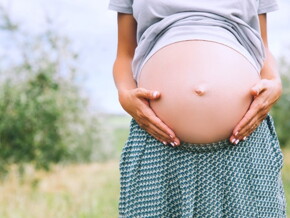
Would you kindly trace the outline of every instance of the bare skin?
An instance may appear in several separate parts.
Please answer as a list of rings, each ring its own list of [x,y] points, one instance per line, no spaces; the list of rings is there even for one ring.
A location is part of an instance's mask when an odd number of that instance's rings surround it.
[[[244,116],[234,129],[230,141],[235,144],[249,136],[261,123],[265,118],[273,105],[277,102],[280,97],[282,93],[282,84],[277,65],[275,60],[272,54],[269,49],[268,45],[267,34],[267,14],[259,14],[260,29],[261,35],[265,49],[266,57],[263,68],[260,73],[262,80],[257,83],[251,90],[251,93],[255,98],[246,114]]]
[[[231,136],[233,129],[247,111],[252,100],[249,90],[260,78],[258,72],[251,63],[239,52],[223,44],[210,41],[198,40],[187,40],[173,43],[172,43],[160,49],[150,57],[142,67],[138,81],[138,87],[142,87],[148,89],[157,89],[163,94],[161,99],[150,102],[150,106],[159,118],[169,126],[175,133],[181,141],[198,144],[211,143],[227,139]]]
[[[148,100],[154,100],[162,97],[162,93],[160,93],[155,90],[149,90],[142,88],[138,88],[133,77],[131,66],[131,64],[137,44],[136,39],[136,30],[137,24],[134,18],[131,14],[126,14],[118,13],[118,39],[117,56],[113,68],[113,73],[115,84],[118,90],[119,101],[124,110],[132,116],[141,127],[158,140],[165,144],[169,143],[176,146],[180,145],[180,141],[172,130],[163,122],[159,119],[149,105]],[[267,115],[274,103],[280,98],[282,91],[281,79],[280,78],[275,60],[268,47],[267,36],[267,23],[266,14],[260,14],[259,17],[261,33],[266,52],[266,59],[263,67],[261,71],[261,80],[254,85],[251,90],[251,94],[255,97],[248,111],[234,129],[233,133],[230,137],[230,141],[234,144],[236,144],[241,140],[243,140],[253,132]],[[198,91],[197,94],[203,92]]]
[[[161,93],[157,92],[153,92],[156,90],[147,90],[143,88],[137,88],[131,68],[131,63],[137,43],[135,38],[137,25],[133,15],[118,13],[118,39],[117,56],[113,68],[113,74],[118,93],[120,103],[124,110],[132,116],[140,126],[157,139],[163,142],[168,142],[180,144],[180,142],[173,131],[155,115],[153,111],[149,106],[149,99],[153,100],[161,97]]]

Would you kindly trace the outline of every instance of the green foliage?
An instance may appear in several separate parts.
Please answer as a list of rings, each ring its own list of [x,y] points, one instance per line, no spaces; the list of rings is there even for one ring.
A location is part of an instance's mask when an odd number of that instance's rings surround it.
[[[29,163],[38,168],[49,169],[52,163],[65,162],[77,162],[104,160],[112,153],[112,149],[101,146],[101,139],[100,118],[97,113],[89,111],[88,101],[82,92],[76,81],[80,81],[81,77],[76,76],[76,72],[81,73],[77,67],[78,54],[71,49],[69,40],[50,27],[43,33],[36,36],[21,30],[21,25],[14,23],[7,14],[2,12],[0,6],[0,13],[3,17],[0,27],[0,31],[14,39],[17,46],[7,49],[13,50],[17,58],[10,56],[1,57],[0,74],[0,172],[6,172],[10,164],[18,164],[20,170],[24,169],[23,165]]]
[[[0,115],[1,124],[0,125],[0,132],[1,142],[0,146],[1,152],[1,159],[5,161],[6,164],[17,163],[24,163],[33,161],[37,167],[48,168],[48,164],[51,162],[56,162],[60,161],[66,150],[64,145],[61,142],[61,136],[58,130],[58,123],[62,116],[61,109],[55,102],[55,97],[57,94],[57,86],[43,74],[38,74],[35,78],[17,86],[8,83],[4,83],[1,88]]]
[[[290,63],[287,59],[282,57],[279,62],[279,70],[280,68],[281,77],[283,85],[283,92],[281,97],[278,101],[273,107],[271,111],[271,113],[273,116],[275,124],[275,127],[280,141],[281,147],[290,147]]]

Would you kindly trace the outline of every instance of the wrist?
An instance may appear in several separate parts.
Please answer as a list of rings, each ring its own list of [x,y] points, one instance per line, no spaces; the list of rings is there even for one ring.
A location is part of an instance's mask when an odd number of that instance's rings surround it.
[[[129,88],[125,89],[118,89],[118,98],[120,103],[123,108],[124,108],[124,104],[125,106],[127,101],[128,103],[128,95],[131,89],[127,89]]]
[[[118,89],[118,94],[119,98],[125,95],[129,89]]]
[[[282,81],[280,77],[281,76],[274,76],[270,77],[261,77],[262,80],[267,80],[272,82],[278,87],[282,88]]]
[[[273,85],[275,90],[276,90],[277,95],[280,97],[282,95],[282,91],[283,87],[282,86],[282,82],[280,78],[279,76],[279,78],[275,78],[269,79],[268,80],[272,82]]]
[[[119,88],[118,91],[118,95],[121,96],[126,95],[128,92],[129,91],[135,88]]]
[[[280,77],[277,77],[269,79],[271,81],[276,84],[277,88],[281,88],[282,90],[282,82]]]
[[[274,80],[276,84],[277,89],[280,97],[282,94],[283,87],[282,82],[280,78],[276,79],[274,79]]]

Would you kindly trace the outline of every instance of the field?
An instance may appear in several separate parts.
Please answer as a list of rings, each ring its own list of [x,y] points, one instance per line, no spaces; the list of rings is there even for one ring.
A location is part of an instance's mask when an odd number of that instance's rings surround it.
[[[1,184],[0,189],[0,218],[83,218],[106,217],[117,217],[117,206],[119,186],[118,169],[118,164],[116,160],[104,163],[82,164],[66,166],[55,166],[51,172],[36,172],[32,170],[21,179],[16,172],[10,174],[8,180]]]
[[[95,218],[104,218],[117,217],[117,209],[119,194],[119,176],[118,159],[115,159],[102,163],[79,164],[73,165],[55,165],[50,172],[36,171],[32,168],[28,168],[27,172],[24,176],[20,176],[13,168],[8,177],[0,186],[0,217],[3,218]],[[282,171],[285,190],[288,204],[290,203],[290,149],[287,150],[283,149],[284,159],[284,165]],[[114,129],[115,141],[119,151],[127,136],[129,130],[123,129],[128,127],[128,117],[122,125],[116,121],[119,118],[112,118],[111,123],[117,122]],[[288,215],[290,218],[290,204],[287,208]]]

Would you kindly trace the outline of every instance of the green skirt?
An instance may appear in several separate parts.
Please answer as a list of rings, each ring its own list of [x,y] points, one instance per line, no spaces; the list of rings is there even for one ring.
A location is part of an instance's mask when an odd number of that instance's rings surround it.
[[[281,169],[283,165],[283,157],[277,137],[272,117],[268,115],[254,132],[250,135],[246,141],[242,141],[237,145],[231,144],[228,139],[213,143],[205,144],[195,144],[183,143],[177,147],[166,146],[142,129],[134,119],[131,120],[129,136],[122,151],[119,168],[120,172],[120,182],[119,217],[130,217],[134,218],[145,217],[170,217],[233,218],[237,217],[254,218],[286,218],[286,203],[281,174]]]

